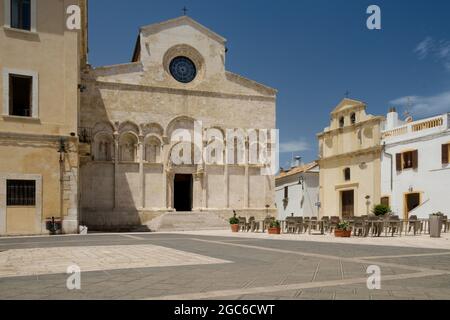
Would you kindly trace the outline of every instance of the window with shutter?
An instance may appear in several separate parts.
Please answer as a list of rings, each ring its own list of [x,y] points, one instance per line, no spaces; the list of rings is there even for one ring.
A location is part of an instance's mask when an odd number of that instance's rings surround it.
[[[446,145],[442,145],[442,164],[446,165],[447,164],[449,163],[449,159],[450,147],[449,149],[450,144],[444,144]]]
[[[390,205],[390,197],[382,197],[381,200],[381,204],[389,207]]]
[[[418,150],[414,150],[416,151],[412,151],[412,167],[413,169],[417,169],[418,167]]]
[[[396,167],[397,171],[402,171],[402,154],[396,154]]]
[[[402,156],[403,160],[403,170],[406,169],[413,169],[414,167],[414,153],[413,151],[409,151],[407,152],[403,152]]]

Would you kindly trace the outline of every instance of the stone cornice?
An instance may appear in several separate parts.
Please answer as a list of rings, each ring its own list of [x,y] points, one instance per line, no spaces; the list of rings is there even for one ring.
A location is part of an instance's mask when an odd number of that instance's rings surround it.
[[[363,126],[372,122],[378,122],[379,124],[386,119],[382,116],[373,116],[372,118],[362,121],[350,126],[346,126],[342,128],[330,129],[332,130],[322,132],[317,134],[318,138],[329,135],[333,135],[337,133],[341,133],[354,130],[355,128],[359,128]]]
[[[276,95],[279,91],[275,89],[259,83],[253,80],[249,79],[237,74],[227,71],[226,70],[226,75],[227,79],[231,81],[235,81],[240,84],[249,87],[253,89],[260,90],[269,95]]]
[[[344,153],[336,155],[330,157],[322,158],[318,160],[320,166],[323,162],[334,160],[351,157],[354,157],[366,154],[370,154],[372,153],[374,154],[381,153],[382,149],[381,145],[373,147],[372,147],[359,150],[352,152]]]
[[[208,97],[230,99],[252,100],[257,101],[264,101],[275,102],[277,98],[273,97],[252,95],[227,93],[204,91],[200,90],[184,89],[180,89],[165,87],[149,86],[145,85],[131,84],[120,83],[104,81],[93,81],[97,86],[108,89],[117,89],[119,88],[123,90],[133,91],[167,93],[165,94],[187,95]]]

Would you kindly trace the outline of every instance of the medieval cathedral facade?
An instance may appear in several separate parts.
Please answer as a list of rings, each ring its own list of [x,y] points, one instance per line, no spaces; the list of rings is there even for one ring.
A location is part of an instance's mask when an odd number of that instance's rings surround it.
[[[49,93],[49,99],[39,99],[39,114],[12,116],[0,120],[0,136],[14,145],[25,127],[35,139],[43,138],[44,125],[48,122],[44,117],[61,117],[73,124],[65,131],[51,131],[46,138],[52,147],[36,145],[36,152],[53,159],[25,167],[23,157],[28,157],[28,146],[17,145],[21,157],[11,163],[4,157],[9,147],[0,146],[3,161],[0,168],[0,210],[0,234],[47,234],[45,222],[52,217],[62,221],[63,231],[69,233],[77,231],[75,225],[86,225],[92,230],[124,230],[143,225],[151,230],[157,230],[169,224],[183,228],[183,216],[200,221],[202,216],[209,221],[213,218],[222,223],[236,211],[240,215],[262,218],[268,214],[276,215],[274,195],[274,174],[263,174],[266,165],[260,161],[251,161],[252,140],[246,135],[242,143],[243,161],[229,162],[219,160],[231,157],[226,146],[231,143],[238,149],[238,139],[224,142],[226,148],[214,150],[214,162],[174,162],[174,153],[180,154],[180,144],[189,144],[192,154],[205,152],[203,148],[218,136],[226,137],[229,130],[260,133],[275,128],[276,110],[276,90],[225,70],[226,46],[225,39],[186,16],[140,28],[131,63],[93,68],[86,63],[86,10],[83,10],[83,30],[77,33],[66,31],[54,34],[54,38],[61,37],[70,40],[77,55],[78,74],[67,84],[44,76],[39,78],[40,86],[35,88],[43,98],[45,88],[61,85],[63,93],[78,88],[71,101],[65,101],[70,108],[64,113],[54,109],[62,103]],[[35,30],[19,33],[12,27],[3,27],[6,34],[14,33],[9,42],[20,41],[14,38],[39,36],[41,18]],[[0,47],[2,58],[0,64],[1,69],[21,69],[20,60],[6,66],[3,56],[15,53]],[[179,137],[180,131],[194,137],[199,123],[201,127],[197,143],[188,142]],[[38,61],[35,74],[45,75],[45,63]],[[85,2],[65,0],[65,4],[77,3],[86,9]],[[259,145],[267,142],[269,153],[276,149],[267,141],[259,141]],[[15,225],[25,223],[30,227],[22,230]],[[10,126],[11,121],[21,122],[19,126]],[[34,45],[26,42],[22,40],[21,46]],[[32,4],[39,6],[40,2],[31,0]],[[3,85],[12,86],[9,79]],[[56,200],[60,194],[62,204]],[[211,130],[217,134],[208,135]]]

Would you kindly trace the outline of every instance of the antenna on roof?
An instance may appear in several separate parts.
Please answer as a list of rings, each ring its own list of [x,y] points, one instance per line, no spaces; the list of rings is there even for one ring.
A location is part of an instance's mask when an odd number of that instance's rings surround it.
[[[412,116],[410,112],[412,106],[411,97],[408,97],[407,100],[407,105],[406,105],[404,113],[406,123],[407,122],[412,122],[413,120]]]

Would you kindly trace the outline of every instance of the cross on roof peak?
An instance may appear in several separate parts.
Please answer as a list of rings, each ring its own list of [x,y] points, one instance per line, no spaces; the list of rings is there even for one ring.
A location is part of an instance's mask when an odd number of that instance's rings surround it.
[[[186,17],[188,9],[187,9],[185,5],[182,9],[184,17],[185,15]]]

